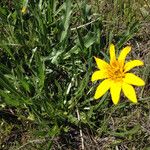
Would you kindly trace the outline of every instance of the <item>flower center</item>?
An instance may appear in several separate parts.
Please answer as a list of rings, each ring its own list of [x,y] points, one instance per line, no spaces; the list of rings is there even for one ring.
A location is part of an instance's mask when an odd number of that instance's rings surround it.
[[[107,71],[109,72],[107,72],[108,74],[108,78],[109,78],[115,81],[122,81],[122,80],[124,77],[123,66],[119,61],[115,60],[116,61],[112,61],[110,64],[110,66]]]

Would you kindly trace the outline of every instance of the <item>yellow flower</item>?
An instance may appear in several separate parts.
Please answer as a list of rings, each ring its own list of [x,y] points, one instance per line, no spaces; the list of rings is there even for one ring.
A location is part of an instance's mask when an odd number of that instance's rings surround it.
[[[24,15],[27,11],[27,7],[25,6],[23,6],[21,10],[21,11]]]
[[[23,6],[21,10],[21,11],[23,15],[27,13],[28,11],[27,6],[28,8],[28,0],[23,0]]]
[[[126,97],[134,103],[137,103],[137,99],[135,91],[132,85],[141,86],[145,85],[145,83],[143,80],[132,73],[128,73],[132,68],[143,65],[143,62],[139,60],[133,60],[126,63],[125,64],[125,59],[127,55],[131,50],[131,48],[132,47],[128,46],[122,49],[118,58],[117,60],[116,58],[115,51],[115,47],[112,43],[110,46],[110,64],[109,64],[103,60],[96,57],[94,57],[98,68],[99,70],[94,72],[92,75],[92,79],[91,77],[92,82],[97,80],[104,79],[97,88],[94,97],[94,99],[97,99],[104,95],[110,88],[111,97],[114,104],[118,104],[120,97],[121,89]]]

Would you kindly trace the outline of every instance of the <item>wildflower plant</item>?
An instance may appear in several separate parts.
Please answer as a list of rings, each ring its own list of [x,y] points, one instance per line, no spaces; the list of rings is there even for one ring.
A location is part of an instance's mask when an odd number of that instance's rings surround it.
[[[133,87],[133,85],[138,86],[144,86],[145,84],[145,82],[139,77],[133,74],[128,72],[129,71],[135,67],[138,66],[142,66],[143,64],[144,63],[140,60],[133,60],[126,63],[125,64],[125,59],[127,55],[131,50],[131,46],[127,46],[121,50],[118,60],[116,57],[115,52],[115,47],[112,43],[110,46],[110,64],[99,58],[95,57],[94,56],[98,69],[100,70],[95,71],[92,75],[92,76],[91,80],[94,81],[104,79],[97,88],[94,97],[94,99],[98,99],[102,96],[110,89],[111,97],[114,104],[118,104],[120,97],[121,89],[126,97],[131,101],[134,103],[137,103],[137,99],[135,91]]]
[[[0,38],[0,113],[0,136],[1,142],[0,149],[57,149],[86,149],[87,146],[90,149],[97,149],[99,146],[102,149],[114,149],[117,147],[128,147],[128,149],[145,149],[149,142],[147,123],[149,116],[149,82],[149,59],[143,58],[146,65],[143,70],[142,76],[147,85],[141,93],[142,101],[139,106],[123,107],[124,104],[110,108],[107,101],[103,102],[106,98],[105,95],[98,104],[97,101],[91,102],[91,90],[93,89],[89,83],[91,76],[93,63],[92,56],[96,56],[94,49],[105,49],[107,44],[116,39],[119,50],[125,43],[135,41],[141,45],[146,47],[142,53],[147,55],[148,51],[146,41],[149,36],[148,34],[147,17],[140,11],[144,10],[144,14],[149,9],[144,6],[146,2],[145,0],[137,2],[127,1],[101,1],[95,0],[91,1],[85,0],[80,1],[68,0],[63,1],[57,0],[20,0],[16,1],[4,0],[0,0],[0,29],[1,33]],[[133,81],[137,84],[137,80],[129,72],[133,67],[143,65],[143,62],[137,60],[129,62],[125,64],[125,57],[131,48],[127,47],[116,60],[113,44],[111,45],[111,60],[109,64],[100,59],[95,57],[98,67],[92,77],[92,81],[101,80],[102,82],[98,87],[95,96],[96,99],[100,98],[109,88],[115,104],[119,101],[121,89],[127,93],[124,93],[137,102],[133,85]],[[13,141],[9,140],[12,136],[12,132],[17,137]],[[134,78],[131,85],[128,79]],[[144,85],[143,81],[140,80],[138,84]],[[33,141],[32,144],[27,141]],[[107,55],[102,52],[105,57]],[[133,89],[133,93],[130,89]]]

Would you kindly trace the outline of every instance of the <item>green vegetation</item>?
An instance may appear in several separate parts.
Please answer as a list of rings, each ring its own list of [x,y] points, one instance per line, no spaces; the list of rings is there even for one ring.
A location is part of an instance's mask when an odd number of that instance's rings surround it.
[[[0,4],[0,95],[0,146],[2,150],[30,150],[39,149],[43,150],[56,149],[81,149],[118,149],[143,149],[147,150],[150,149],[150,121],[149,117],[150,109],[150,95],[149,90],[150,60],[150,31],[149,27],[150,23],[150,3],[146,0],[73,0],[34,0],[29,1],[25,0],[20,1],[2,0]],[[123,95],[120,102],[117,106],[112,104],[109,92],[98,100],[94,100],[93,97],[97,84],[91,83],[91,75],[96,68],[93,56],[97,56],[109,62],[108,47],[110,43],[114,43],[118,51],[123,47],[127,45],[132,45],[132,51],[129,56],[130,59],[142,59],[146,66],[134,69],[135,73],[145,80],[146,84],[145,87],[136,88],[139,104],[131,104]],[[25,7],[25,11],[21,10]]]

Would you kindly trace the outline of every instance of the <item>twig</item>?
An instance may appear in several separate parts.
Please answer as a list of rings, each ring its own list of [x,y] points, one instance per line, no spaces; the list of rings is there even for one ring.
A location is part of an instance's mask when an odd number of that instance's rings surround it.
[[[93,23],[98,21],[99,19],[100,21],[100,17],[96,19],[86,23],[78,26],[70,29],[72,31],[76,30],[77,29],[83,28]],[[111,23],[112,21],[103,20],[103,21],[100,22],[107,23]]]
[[[73,31],[77,29],[79,29],[83,27],[87,26],[99,20],[99,18],[97,19],[92,21],[85,24],[81,25],[77,27],[71,28],[71,31]]]
[[[79,129],[81,141],[81,149],[84,150],[84,142],[82,128],[81,130],[81,125],[79,125]],[[78,108],[76,110],[77,114],[77,118],[80,122],[80,116]]]

